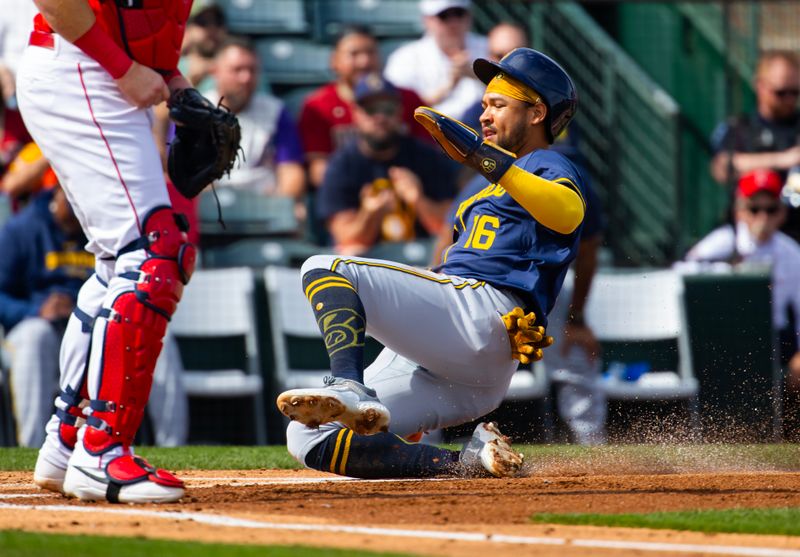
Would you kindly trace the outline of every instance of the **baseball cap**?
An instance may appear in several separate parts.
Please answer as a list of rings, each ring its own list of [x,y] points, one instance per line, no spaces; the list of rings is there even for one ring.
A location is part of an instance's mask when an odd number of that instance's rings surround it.
[[[455,8],[460,8],[469,10],[471,6],[471,0],[421,0],[420,5],[420,10],[423,16],[434,16],[448,9]]]
[[[743,197],[748,198],[759,192],[766,192],[776,198],[780,195],[784,182],[780,174],[774,170],[763,169],[751,171],[745,174],[739,179],[738,186],[738,194]]]
[[[379,74],[375,73],[371,73],[363,77],[359,80],[354,88],[354,97],[357,104],[362,105],[368,101],[376,98],[380,98],[399,101],[400,99],[400,94],[398,90],[394,85]]]

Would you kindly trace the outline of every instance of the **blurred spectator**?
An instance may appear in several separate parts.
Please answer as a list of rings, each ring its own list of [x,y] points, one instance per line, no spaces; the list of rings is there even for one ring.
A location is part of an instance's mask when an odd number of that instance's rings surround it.
[[[488,59],[495,62],[499,62],[504,56],[516,48],[529,47],[530,43],[529,35],[527,29],[521,24],[509,22],[501,22],[494,26],[489,32],[487,36],[488,52]],[[463,119],[464,123],[476,130],[480,130],[480,124],[479,120],[480,116],[483,112],[482,99],[478,99],[465,113]]]
[[[369,74],[356,85],[354,118],[358,134],[356,138],[335,152],[330,161],[319,194],[318,214],[327,224],[338,252],[351,255],[363,253],[379,241],[403,241],[439,234],[445,220],[445,215],[455,193],[456,168],[450,161],[430,146],[402,133],[401,96],[397,89],[378,74]]]
[[[212,4],[198,10],[188,19],[183,39],[179,68],[184,76],[199,90],[205,94],[213,90],[215,86],[212,74],[215,56],[227,37],[227,31],[225,15],[220,7]]]
[[[16,72],[33,26],[33,19],[37,12],[35,4],[29,0],[4,0],[3,8],[0,12],[0,102],[0,114],[2,114],[0,140],[0,175],[22,147],[31,140],[17,108],[16,99]]]
[[[10,198],[14,207],[19,208],[21,202],[43,189],[50,189],[59,182],[52,169],[36,143],[30,142],[22,149],[11,163],[5,175],[0,180],[0,190]]]
[[[400,47],[389,57],[385,71],[386,78],[396,85],[413,89],[420,95],[425,103],[454,118],[461,119],[471,106],[482,98],[485,86],[475,78],[471,67],[475,58],[488,56],[486,38],[469,32],[472,22],[470,0],[420,0],[420,7],[426,32],[422,38]]]
[[[54,398],[58,390],[59,348],[68,318],[75,309],[76,297],[81,286],[94,271],[94,256],[83,249],[86,239],[62,189],[57,186],[37,194],[26,208],[10,219],[0,233],[0,321],[7,334],[2,354],[6,366],[10,369],[14,411],[17,424],[18,442],[21,446],[39,447],[44,442],[44,428],[52,412]],[[182,367],[174,340],[166,340],[156,373],[150,407],[158,443],[172,445],[185,443],[187,428],[187,406],[181,382]]]
[[[336,75],[336,81],[325,85],[311,94],[302,107],[299,126],[309,166],[310,181],[314,187],[319,187],[322,181],[329,156],[337,148],[341,146],[356,133],[353,123],[353,89],[358,81],[368,74],[379,72],[381,64],[377,40],[368,28],[358,25],[348,25],[337,37],[331,57],[331,67]],[[401,114],[406,131],[426,142],[430,142],[430,135],[413,118],[414,109],[424,103],[413,90],[398,88],[401,96],[402,110]]]
[[[786,51],[769,51],[760,56],[755,75],[756,113],[743,114],[717,126],[711,139],[714,155],[711,162],[711,174],[722,185],[735,184],[738,177],[753,170],[769,168],[780,172],[785,179],[790,169],[800,173],[800,112],[797,107],[800,90],[800,62],[795,53]],[[800,242],[800,210],[792,210],[784,231]]]
[[[239,38],[229,38],[217,54],[214,72],[217,83],[216,90],[207,95],[214,104],[220,101],[238,116],[241,127],[243,156],[228,176],[218,181],[218,186],[248,189],[266,195],[279,195],[294,198],[298,203],[298,210],[301,217],[304,207],[300,202],[305,191],[305,171],[303,165],[303,153],[297,129],[282,101],[277,98],[257,90],[261,64],[256,50],[249,41]]]
[[[781,337],[781,361],[787,370],[787,403],[784,410],[797,414],[800,407],[800,324],[800,247],[789,237],[778,230],[786,217],[788,208],[780,202],[780,193],[784,182],[780,174],[772,170],[756,170],[744,174],[738,183],[734,207],[734,223],[723,226],[713,231],[690,250],[685,258],[689,261],[702,262],[718,262],[771,265],[773,326]]]

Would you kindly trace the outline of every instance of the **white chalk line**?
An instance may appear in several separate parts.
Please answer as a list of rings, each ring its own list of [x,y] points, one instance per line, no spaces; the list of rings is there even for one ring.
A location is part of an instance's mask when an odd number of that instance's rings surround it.
[[[263,485],[278,485],[326,483],[340,482],[357,483],[393,483],[416,482],[447,481],[453,481],[453,478],[418,478],[396,479],[362,479],[338,476],[333,476],[329,477],[299,478],[288,477],[266,478],[222,477],[195,477],[183,478],[187,484],[191,484],[195,482],[210,482],[214,481],[223,482],[243,483]]]
[[[698,553],[752,557],[800,557],[800,550],[773,548],[651,542],[549,537],[516,536],[510,535],[368,527],[362,526],[265,522],[222,515],[177,511],[159,511],[143,509],[93,507],[62,505],[37,505],[0,503],[0,510],[5,509],[18,511],[25,510],[68,513],[103,513],[122,516],[145,517],[182,521],[189,521],[213,526],[269,530],[358,534],[382,537],[395,537],[502,544],[575,546],[602,549],[622,549],[642,551],[682,553]]]

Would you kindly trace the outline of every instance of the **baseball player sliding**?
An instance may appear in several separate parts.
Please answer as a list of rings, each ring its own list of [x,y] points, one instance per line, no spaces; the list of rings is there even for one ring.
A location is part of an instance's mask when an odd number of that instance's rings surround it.
[[[151,388],[152,376],[167,324],[195,267],[195,249],[186,239],[186,219],[171,209],[159,155],[151,131],[150,107],[168,99],[178,121],[187,107],[202,106],[196,93],[176,68],[185,24],[192,0],[34,0],[39,10],[18,74],[18,99],[25,123],[56,173],[88,239],[87,249],[96,255],[95,273],[82,287],[62,342],[60,391],[35,468],[34,480],[39,486],[83,499],[138,503],[175,501],[184,494],[184,483],[170,473],[155,468],[132,452],[131,444],[142,419]],[[170,154],[170,174],[174,167],[180,184],[195,183],[185,161]],[[177,132],[184,145],[195,140],[188,125]],[[194,148],[199,152],[207,137],[202,135]]]
[[[555,61],[535,50],[519,47],[497,63],[477,58],[474,72],[487,85],[480,119],[483,137],[465,125],[427,107],[418,108],[415,115],[452,159],[478,170],[491,184],[458,206],[454,240],[439,267],[428,272],[386,261],[314,255],[302,266],[303,285],[326,342],[332,373],[323,388],[290,390],[277,397],[278,408],[292,420],[287,431],[288,451],[307,467],[362,478],[417,477],[451,473],[488,473],[507,477],[517,472],[523,462],[494,424],[480,424],[461,452],[407,442],[426,431],[471,421],[499,407],[519,362],[538,358],[553,339],[545,335],[546,316],[552,308],[570,262],[575,256],[585,209],[582,174],[564,157],[547,148],[568,124],[578,107],[573,81]],[[363,345],[366,330],[387,347],[370,367],[363,369]]]

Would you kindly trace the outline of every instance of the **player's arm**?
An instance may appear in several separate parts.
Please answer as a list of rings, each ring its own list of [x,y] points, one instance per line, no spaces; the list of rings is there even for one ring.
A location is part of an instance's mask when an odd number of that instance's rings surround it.
[[[53,30],[66,40],[74,44],[96,61],[115,79],[122,94],[130,103],[140,108],[145,108],[169,99],[169,89],[160,75],[155,71],[132,60],[122,48],[113,41],[99,24],[86,0],[34,0],[39,11]]]
[[[415,112],[415,117],[429,132],[451,158],[474,168],[492,182],[500,185],[542,225],[558,233],[567,234],[574,232],[583,220],[585,204],[578,187],[567,178],[551,181],[514,166],[515,155],[487,141],[483,141],[475,131],[460,122],[426,107],[420,107]]]

